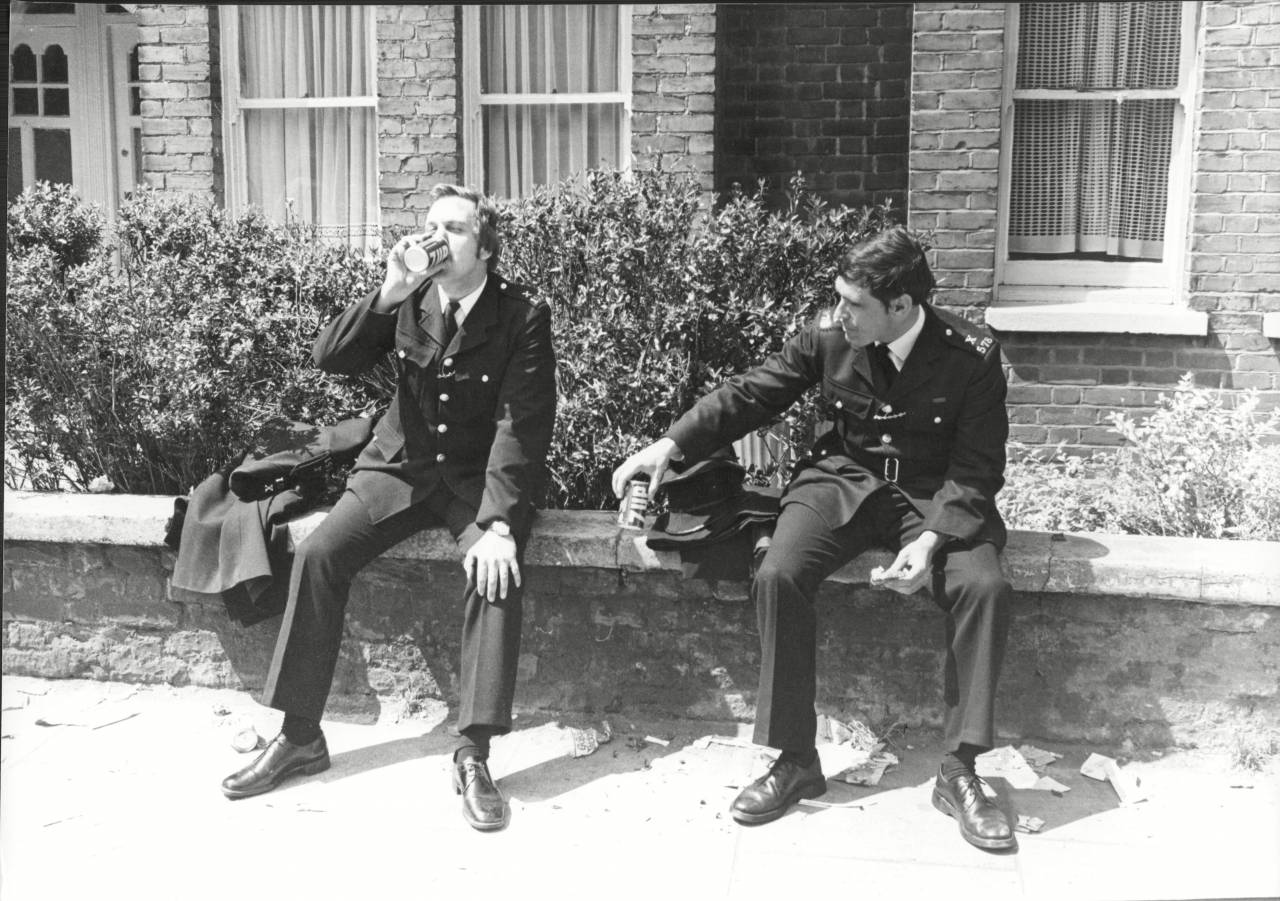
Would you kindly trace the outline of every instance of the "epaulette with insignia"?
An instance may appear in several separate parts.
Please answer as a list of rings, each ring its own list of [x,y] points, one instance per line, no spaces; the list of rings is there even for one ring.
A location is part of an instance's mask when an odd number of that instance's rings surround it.
[[[534,306],[543,305],[550,307],[549,300],[529,287],[503,278],[498,286],[503,293],[515,299],[521,300]]]
[[[998,345],[995,339],[981,327],[960,316],[933,307],[933,311],[937,314],[943,326],[943,337],[954,345],[963,347],[983,358],[988,358],[994,353],[998,353]]]

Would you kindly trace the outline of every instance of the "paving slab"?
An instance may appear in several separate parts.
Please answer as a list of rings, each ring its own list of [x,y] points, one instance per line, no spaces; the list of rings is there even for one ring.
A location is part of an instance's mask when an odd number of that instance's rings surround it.
[[[1019,835],[1019,850],[999,855],[972,849],[928,800],[940,750],[936,734],[912,730],[892,737],[900,762],[870,789],[831,780],[822,802],[863,806],[797,807],[775,823],[749,828],[734,824],[727,808],[739,788],[768,765],[743,724],[629,718],[518,721],[513,733],[495,741],[491,767],[511,801],[512,822],[502,833],[482,834],[467,828],[449,782],[450,749],[455,745],[442,710],[434,720],[363,725],[326,721],[332,769],[252,799],[225,800],[217,788],[222,777],[253,759],[230,746],[235,732],[247,724],[269,738],[278,728],[279,714],[258,706],[247,693],[86,681],[5,677],[0,741],[0,899],[35,901],[76,897],[80,892],[110,899],[440,897],[442,892],[518,894],[521,898],[713,899],[895,896],[896,898],[1267,898],[1280,896],[1280,779],[1274,761],[1260,774],[1233,769],[1226,754],[1178,751],[1127,763],[1150,794],[1150,800],[1122,808],[1109,784],[1094,782],[1077,772],[1091,749],[1035,742],[1064,755],[1045,771],[1071,789],[1062,797],[991,781],[1012,813],[1026,813],[1046,820],[1041,832]],[[586,757],[570,758],[570,727],[603,727],[608,719],[613,738]]]

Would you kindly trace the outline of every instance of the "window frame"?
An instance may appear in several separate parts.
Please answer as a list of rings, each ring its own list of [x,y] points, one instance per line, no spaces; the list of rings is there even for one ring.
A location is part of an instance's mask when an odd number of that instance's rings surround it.
[[[1193,123],[1202,49],[1199,44],[1200,2],[1184,2],[1180,39],[1179,79],[1176,87],[1165,89],[1118,89],[1087,91],[1067,89],[1016,89],[1020,4],[1008,3],[1005,30],[1005,59],[1002,88],[995,285],[995,303],[1004,305],[1087,302],[1133,307],[1144,305],[1178,305],[1185,304],[1183,280],[1190,206]],[[1164,259],[1159,262],[1122,262],[1051,260],[1010,260],[1008,246],[1015,99],[1125,99],[1167,98],[1177,100],[1168,177]]]
[[[218,9],[221,46],[222,110],[224,177],[224,205],[231,214],[240,214],[248,208],[248,160],[243,111],[333,108],[355,109],[372,108],[377,119],[378,95],[357,95],[311,98],[246,98],[241,95],[239,5],[220,5]],[[368,19],[369,48],[366,55],[369,83],[377,89],[378,40],[377,35],[376,6],[356,4]],[[381,205],[377,204],[374,211],[381,217]],[[373,163],[376,168],[378,156],[375,152]]]
[[[463,173],[467,181],[483,191],[487,190],[487,174],[484,167],[483,118],[485,106],[552,105],[599,105],[618,104],[622,105],[621,146],[622,172],[629,173],[632,167],[631,126],[633,100],[632,81],[632,5],[618,3],[618,86],[626,89],[610,92],[550,93],[485,93],[481,91],[480,28],[481,6],[469,4],[462,7],[461,99],[462,103]]]
[[[102,205],[109,219],[114,219],[123,190],[116,173],[112,93],[108,52],[108,30],[111,26],[136,24],[130,12],[118,12],[98,4],[75,3],[73,13],[20,13],[11,20],[8,53],[27,40],[14,34],[14,25],[27,26],[36,31],[66,32],[65,37],[58,33],[56,42],[68,53],[69,115],[63,120],[70,133],[72,152],[72,184],[86,201]],[[33,130],[52,117],[15,115],[10,107],[6,128],[18,128],[20,134],[24,187],[34,178],[34,155]]]

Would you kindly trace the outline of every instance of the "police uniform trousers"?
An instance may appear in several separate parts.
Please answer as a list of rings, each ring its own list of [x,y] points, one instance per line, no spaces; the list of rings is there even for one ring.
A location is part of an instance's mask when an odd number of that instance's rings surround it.
[[[353,577],[377,556],[409,536],[430,527],[446,525],[463,553],[484,533],[475,524],[477,509],[442,486],[425,499],[376,523],[356,494],[348,488],[320,525],[297,548],[292,565],[288,600],[263,694],[263,704],[287,712],[320,721],[329,694],[343,634],[345,611]],[[488,726],[494,735],[510,731],[522,621],[522,591],[511,581],[506,598],[489,603],[469,582],[463,599],[464,611],[461,652],[459,731],[475,725]],[[516,534],[518,560],[522,561],[526,535]]]
[[[806,751],[814,746],[816,729],[816,621],[814,599],[823,580],[867,548],[881,546],[896,551],[923,532],[924,519],[895,486],[886,486],[865,499],[852,520],[835,528],[810,507],[796,502],[783,506],[771,544],[752,584],[763,648],[754,736],[756,743],[785,750]],[[962,742],[986,748],[994,747],[994,693],[1005,649],[1010,616],[1011,588],[1001,571],[996,547],[988,543],[966,544],[951,542],[936,551],[931,582],[933,599],[945,613],[946,655],[944,685],[946,750],[955,750]]]

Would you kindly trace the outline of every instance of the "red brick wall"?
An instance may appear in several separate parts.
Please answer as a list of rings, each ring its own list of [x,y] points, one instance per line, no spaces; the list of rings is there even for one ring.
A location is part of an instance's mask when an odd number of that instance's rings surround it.
[[[142,129],[142,166],[144,183],[164,190],[194,194],[221,202],[223,194],[221,155],[221,117],[214,114],[213,100],[220,92],[217,58],[217,13],[213,7],[192,5],[139,5],[136,14],[140,26],[139,65]]]
[[[749,191],[764,177],[773,203],[781,203],[787,182],[800,169],[811,187],[828,202],[859,205],[890,200],[900,208],[906,197],[906,165],[909,106],[907,84],[911,69],[911,3],[879,4],[727,4],[720,7],[717,95],[720,109],[716,132],[716,188],[724,192],[736,181]]]
[[[1209,335],[1195,338],[1140,334],[998,333],[1009,366],[1011,438],[1030,444],[1065,444],[1070,451],[1084,452],[1117,444],[1119,438],[1107,430],[1109,413],[1146,411],[1189,370],[1200,385],[1227,390],[1262,389],[1264,410],[1280,403],[1280,363],[1275,342],[1262,335],[1262,315],[1280,308],[1280,100],[1280,1],[1203,3],[1200,24],[1204,60],[1192,124],[1194,131],[1188,264],[1179,289],[1187,306],[1209,314]],[[909,216],[911,226],[933,231],[940,302],[980,320],[992,299],[996,244],[1001,88],[1003,73],[1004,3],[918,3],[914,13]]]

